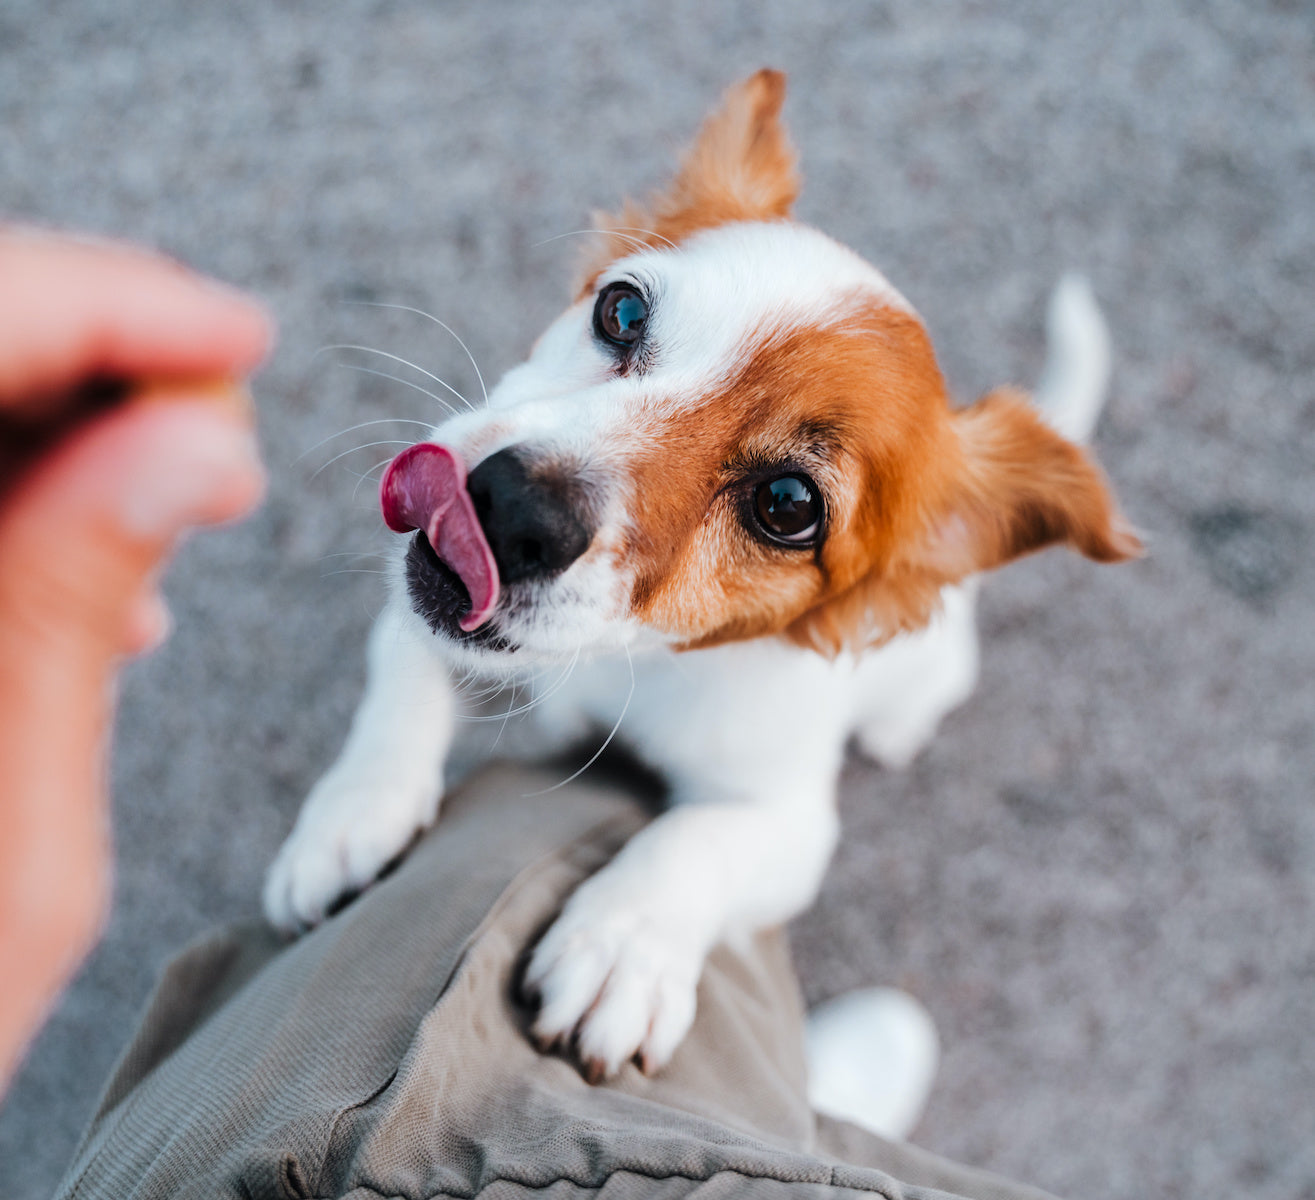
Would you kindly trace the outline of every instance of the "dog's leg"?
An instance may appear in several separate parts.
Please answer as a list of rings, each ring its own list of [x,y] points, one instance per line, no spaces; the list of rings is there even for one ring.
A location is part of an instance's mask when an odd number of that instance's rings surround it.
[[[312,790],[268,874],[263,897],[266,916],[277,927],[289,930],[319,922],[337,899],[368,884],[405,847],[415,833],[434,819],[443,790],[443,764],[452,738],[455,704],[446,666],[432,653],[433,638],[410,610],[394,602],[378,618],[369,641],[367,687],[340,757]]]
[[[854,730],[861,750],[887,767],[901,769],[909,765],[931,739],[943,718],[970,695],[978,678],[979,655],[974,606],[980,580],[974,577],[943,592],[943,607],[927,628],[902,636],[865,656],[856,669]]]
[[[699,799],[676,790],[677,805],[637,834],[611,863],[579,887],[533,953],[525,978],[526,991],[540,1002],[533,1033],[542,1046],[572,1041],[591,1082],[616,1072],[631,1057],[648,1073],[666,1064],[684,1037],[694,1017],[697,985],[707,953],[716,942],[786,920],[813,900],[836,841],[837,821],[831,792],[802,793],[780,778],[781,787],[761,790],[757,799]]]

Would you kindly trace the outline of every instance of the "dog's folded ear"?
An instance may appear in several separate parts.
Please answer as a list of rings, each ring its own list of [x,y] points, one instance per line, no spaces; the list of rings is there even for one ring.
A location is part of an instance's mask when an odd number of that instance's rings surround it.
[[[795,153],[780,118],[787,82],[783,72],[763,69],[727,90],[720,106],[705,121],[671,185],[642,203],[626,201],[620,214],[595,214],[596,229],[615,235],[591,250],[586,272],[590,279],[615,259],[633,251],[637,243],[654,246],[677,242],[697,231],[733,221],[770,220],[788,218],[799,190]]]
[[[1001,388],[950,417],[962,456],[962,468],[951,476],[949,510],[937,518],[916,556],[922,565],[952,581],[974,572],[991,569],[1026,554],[1054,544],[1065,544],[1097,562],[1112,563],[1139,556],[1144,549],[1136,533],[1119,511],[1104,476],[1085,451],[1056,433],[1020,393]]]
[[[877,646],[897,633],[922,627],[938,607],[940,588],[1048,546],[1065,544],[1097,562],[1112,563],[1140,556],[1144,550],[1138,535],[1120,512],[1104,476],[1086,452],[1053,431],[1021,394],[1004,388],[949,416],[935,479],[930,481],[922,504],[924,516],[919,534],[901,539],[899,546],[857,583],[800,618],[788,631],[791,640],[826,653]]]

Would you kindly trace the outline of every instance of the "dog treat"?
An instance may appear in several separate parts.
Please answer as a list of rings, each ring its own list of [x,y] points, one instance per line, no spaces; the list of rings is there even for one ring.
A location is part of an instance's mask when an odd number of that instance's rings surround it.
[[[136,403],[160,403],[184,399],[189,402],[199,400],[213,400],[232,407],[234,411],[248,415],[254,412],[254,404],[250,391],[243,382],[222,378],[203,380],[159,379],[142,382],[131,388],[127,398]]]

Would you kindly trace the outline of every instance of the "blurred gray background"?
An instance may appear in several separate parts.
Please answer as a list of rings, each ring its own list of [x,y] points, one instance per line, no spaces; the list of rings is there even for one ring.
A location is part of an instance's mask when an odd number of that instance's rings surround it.
[[[0,1113],[0,1196],[37,1197],[51,1189],[160,966],[173,951],[217,921],[255,916],[261,875],[306,790],[337,749],[362,679],[361,641],[381,595],[373,553],[385,544],[367,475],[410,427],[357,423],[434,413],[419,391],[342,367],[349,362],[424,377],[326,344],[360,342],[411,359],[466,392],[476,381],[457,345],[422,319],[348,301],[417,305],[454,325],[490,377],[511,366],[565,299],[577,239],[591,209],[657,184],[724,85],[766,63],[791,73],[787,111],[807,178],[799,214],[874,259],[924,314],[958,397],[1038,375],[1045,294],[1066,267],[1088,271],[1112,321],[1118,367],[1096,448],[1152,551],[1144,563],[1104,569],[1056,551],[1007,570],[985,588],[982,686],[906,775],[854,760],[842,783],[847,836],[819,904],[793,927],[798,963],[811,1001],[866,983],[900,983],[927,1002],[944,1037],[944,1067],[917,1141],[1071,1196],[1315,1198],[1315,775],[1311,536],[1315,520],[1315,9],[1300,0],[1222,3],[767,2],[591,6],[525,2],[182,3],[8,0],[0,9],[0,212],[144,240],[263,296],[281,322],[281,345],[256,387],[273,491],[262,513],[244,526],[190,544],[166,582],[179,630],[167,648],[128,673],[115,751],[116,899],[106,938],[61,1004]]]

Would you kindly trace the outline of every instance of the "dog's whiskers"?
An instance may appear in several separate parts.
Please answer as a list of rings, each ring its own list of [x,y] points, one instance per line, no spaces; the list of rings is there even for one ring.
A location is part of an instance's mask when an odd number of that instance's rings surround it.
[[[486,681],[478,671],[472,671],[472,681],[464,691],[464,695],[467,700],[477,703],[496,698],[514,681],[504,677]],[[463,714],[463,719],[470,721],[477,721],[491,719],[480,714]],[[481,681],[485,684],[477,691],[469,690]]]
[[[368,301],[346,301],[358,305],[397,310],[419,315],[431,321],[447,332],[459,345],[469,360],[478,380],[486,408],[488,403],[488,394],[482,374],[473,355],[461,337],[448,325],[432,314],[414,307],[400,304]],[[463,400],[473,412],[475,407],[462,397]]]
[[[365,421],[331,434],[315,443],[295,458],[290,465],[294,466],[314,451],[332,440],[363,428],[380,424],[392,424],[397,423],[419,425],[426,429],[433,429],[432,423],[400,417],[390,417]],[[339,364],[346,366],[350,364]],[[356,368],[362,370],[366,368]]]
[[[482,691],[475,694],[477,698],[496,698],[506,687],[511,686],[518,690],[528,688],[532,689],[533,685],[543,674],[542,670],[527,674],[523,671],[494,677]],[[504,720],[502,714],[464,713],[462,719],[472,723]],[[466,678],[485,678],[477,667],[472,669]]]
[[[392,461],[395,456],[391,454],[389,457],[374,464],[365,471],[359,478],[352,492],[351,498],[354,502],[358,494],[362,483],[368,480],[372,482],[378,483],[382,476],[377,479],[373,476],[373,472],[386,465]]]
[[[360,450],[386,444],[406,446],[412,444],[404,439],[383,439],[355,446],[341,452],[330,459],[313,472],[311,478],[315,478],[330,466],[347,456]],[[391,461],[391,457],[384,462]]]
[[[505,722],[510,716],[519,716],[529,712],[546,702],[565,685],[573,673],[580,659],[581,648],[577,648],[575,653],[546,691],[536,696],[533,692],[533,684],[545,673],[541,670],[522,682],[522,686],[527,687],[531,694],[530,699],[522,705],[509,711],[501,716],[496,715],[488,716],[477,714],[467,715],[466,719],[472,721],[488,721],[501,720]]]
[[[625,650],[630,679],[628,694],[617,719],[607,737],[586,763],[565,779],[554,785],[541,791],[526,794],[526,798],[547,794],[557,790],[569,784],[579,777],[593,765],[607,749],[618,732],[627,713],[635,692],[636,682],[633,659],[628,645],[622,645]]]
[[[618,238],[629,243],[637,250],[653,248],[651,243],[634,234],[641,234],[664,243],[672,249],[677,249],[676,243],[652,230],[643,229],[639,227],[618,227],[604,229],[591,228],[569,231],[547,238],[534,244],[532,248],[537,248],[563,238],[584,235],[591,235]]]
[[[328,565],[332,559],[343,559],[350,563],[372,560],[383,562],[388,558],[382,551],[343,551],[330,553],[319,556],[319,562]],[[374,568],[343,565],[332,571],[324,571],[320,577],[326,578],[345,573],[366,573],[385,576],[389,573],[385,568],[379,567]]]
[[[504,679],[498,682],[496,686],[485,690],[485,692],[478,694],[483,703],[490,703],[496,700],[506,691],[514,686],[512,681]],[[514,691],[513,693],[513,704],[514,702]]]
[[[369,558],[386,559],[387,555],[383,551],[373,550],[369,551],[352,551],[332,552],[320,556],[320,561],[325,561],[334,558],[365,559]]]
[[[513,689],[511,700],[506,711],[503,715],[498,732],[493,741],[490,748],[490,753],[496,750],[512,716],[516,706],[516,690]]]
[[[452,686],[455,693],[464,701],[468,699],[468,690],[479,673],[472,667],[466,671],[461,677],[453,682]],[[458,711],[458,719],[468,719],[467,714]]]
[[[316,356],[332,351],[354,351],[373,354],[383,357],[407,367],[432,380],[444,388],[474,412],[474,407],[466,397],[442,378],[401,356],[391,352],[361,344],[345,343],[337,343],[323,346],[316,352]]]
[[[477,701],[494,699],[509,686],[519,689],[528,688],[532,690],[534,684],[544,673],[546,668],[526,674],[527,669],[494,677],[485,676],[478,667],[472,667],[465,674],[457,686],[464,689],[466,699]],[[459,715],[459,719],[469,722],[484,722],[504,719],[503,715],[466,712]],[[473,681],[486,680],[488,685],[476,693],[468,691]]]
[[[655,231],[638,227],[615,227],[613,231],[617,232],[626,231],[639,234],[657,239],[665,244],[673,250],[678,248],[676,243],[663,235],[659,234]]]
[[[636,250],[648,248],[648,244],[636,237],[617,231],[608,231],[596,229],[579,229],[558,234],[533,244],[532,249],[537,248],[568,237],[589,235],[600,236],[614,236],[631,244]]]
[[[558,677],[544,693],[535,696],[531,686],[531,700],[522,711],[527,712],[546,702],[562,688],[571,678],[580,660],[582,649],[582,644],[577,646],[576,650],[572,658]]]
[[[433,400],[448,412],[456,416],[459,410],[447,400],[428,389],[414,382],[387,372],[353,363],[342,362],[335,364],[345,369],[371,375],[398,383],[420,392]],[[433,429],[433,424],[429,423],[426,428]]]

